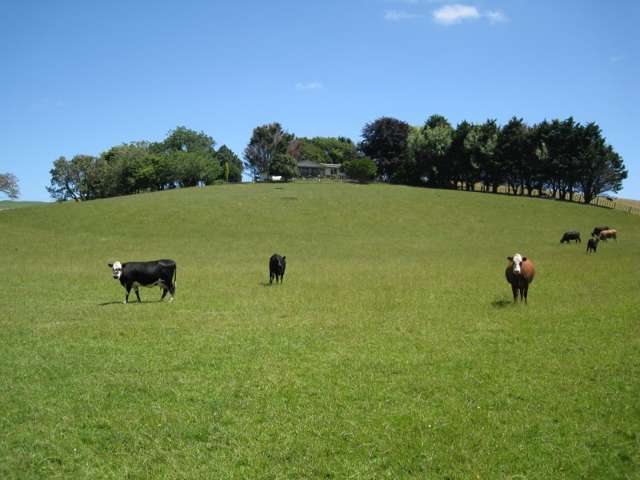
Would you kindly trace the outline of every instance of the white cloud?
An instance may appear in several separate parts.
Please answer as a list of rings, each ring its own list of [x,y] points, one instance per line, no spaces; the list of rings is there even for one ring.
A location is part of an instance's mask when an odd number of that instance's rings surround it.
[[[423,16],[422,15],[403,11],[387,10],[385,12],[384,19],[388,21],[392,21],[396,22],[418,18]]]
[[[487,11],[484,15],[489,21],[492,24],[494,24],[506,22],[509,20],[507,16],[500,10],[496,10],[492,11]]]
[[[481,17],[480,13],[475,6],[456,4],[446,5],[438,9],[433,11],[433,17],[436,22],[445,25],[450,25],[459,23],[465,20],[475,20]]]
[[[324,88],[323,84],[320,82],[315,81],[311,82],[307,82],[307,83],[302,82],[298,82],[295,86],[296,90],[300,91],[319,90]]]

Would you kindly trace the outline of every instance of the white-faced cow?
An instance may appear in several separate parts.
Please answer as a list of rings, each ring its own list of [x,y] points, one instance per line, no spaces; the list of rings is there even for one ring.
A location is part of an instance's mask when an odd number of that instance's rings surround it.
[[[518,253],[513,256],[507,257],[509,263],[506,269],[505,274],[507,281],[511,284],[514,300],[514,304],[517,300],[519,291],[521,301],[527,302],[528,289],[534,278],[535,274],[535,269],[532,261]]]
[[[126,294],[124,303],[127,304],[131,289],[134,289],[138,302],[141,302],[139,291],[139,286],[148,287],[159,286],[163,291],[161,299],[164,299],[168,291],[171,297],[170,301],[174,300],[176,287],[177,267],[175,261],[168,259],[161,260],[141,262],[130,262],[122,263],[117,261],[113,263],[108,264],[112,269],[113,278],[119,280],[121,284],[126,290]]]
[[[270,258],[269,264],[270,280],[270,285],[275,278],[277,284],[279,279],[281,284],[282,283],[286,267],[286,256],[281,256],[278,254],[273,254]]]
[[[571,240],[573,240],[577,243],[581,242],[581,239],[580,232],[576,231],[568,231],[563,234],[560,243],[570,243]]]

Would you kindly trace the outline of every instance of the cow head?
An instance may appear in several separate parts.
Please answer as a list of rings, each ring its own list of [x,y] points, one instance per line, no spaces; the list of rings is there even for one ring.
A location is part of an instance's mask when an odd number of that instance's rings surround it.
[[[113,263],[109,263],[108,266],[112,268],[112,274],[114,279],[120,279],[120,277],[122,273],[122,264],[118,261],[117,261]]]
[[[520,275],[521,273],[521,267],[523,262],[527,260],[527,257],[523,257],[521,254],[517,253],[513,256],[506,257],[512,262],[512,270],[515,275]]]

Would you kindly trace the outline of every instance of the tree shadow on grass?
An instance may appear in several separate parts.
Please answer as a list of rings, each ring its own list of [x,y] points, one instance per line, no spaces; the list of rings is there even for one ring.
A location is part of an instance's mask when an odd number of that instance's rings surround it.
[[[504,308],[509,306],[513,304],[512,300],[507,298],[499,298],[491,302],[491,306],[495,308]]]

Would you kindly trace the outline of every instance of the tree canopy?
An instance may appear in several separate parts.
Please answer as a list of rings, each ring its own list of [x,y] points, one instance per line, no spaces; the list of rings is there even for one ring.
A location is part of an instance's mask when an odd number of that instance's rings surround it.
[[[18,179],[14,174],[10,173],[2,173],[0,176],[0,193],[4,193],[11,199],[18,199],[20,192],[19,193]]]

